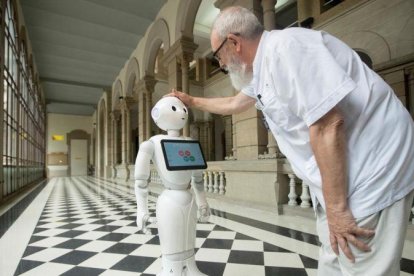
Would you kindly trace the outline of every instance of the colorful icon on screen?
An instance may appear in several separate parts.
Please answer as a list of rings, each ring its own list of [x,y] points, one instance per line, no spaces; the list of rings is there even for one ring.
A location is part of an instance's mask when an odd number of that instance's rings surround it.
[[[178,153],[179,156],[183,157],[183,159],[185,162],[189,162],[189,161],[193,162],[195,161],[195,157],[192,155],[190,150],[179,150]]]

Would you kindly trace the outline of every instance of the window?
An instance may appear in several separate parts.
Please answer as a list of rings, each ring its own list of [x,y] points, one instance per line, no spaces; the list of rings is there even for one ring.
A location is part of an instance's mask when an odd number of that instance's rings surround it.
[[[32,69],[29,64],[25,41],[19,37],[18,27],[15,9],[13,5],[14,1],[7,1],[6,6],[3,32],[5,40],[4,40],[3,105],[3,171],[4,174],[3,196],[7,196],[28,184],[41,179],[44,175],[45,153],[45,110],[40,100],[39,90],[34,81]]]

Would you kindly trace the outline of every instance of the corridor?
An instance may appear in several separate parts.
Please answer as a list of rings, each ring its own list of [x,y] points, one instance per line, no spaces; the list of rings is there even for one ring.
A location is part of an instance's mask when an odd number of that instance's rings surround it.
[[[1,256],[0,267],[0,275],[155,275],[161,268],[159,241],[156,226],[151,226],[151,235],[145,235],[136,230],[135,219],[136,207],[132,183],[118,182],[88,177],[59,177],[45,182],[35,189],[21,201],[1,214],[0,219],[1,230],[0,247]],[[196,259],[200,270],[209,275],[238,275],[316,275],[318,248],[318,240],[315,234],[315,224],[313,220],[298,217],[278,216],[273,213],[244,206],[241,208],[228,201],[217,198],[208,198],[213,212],[209,223],[201,223],[197,224]],[[401,275],[414,275],[414,241],[406,241],[401,264]],[[155,213],[155,201],[162,187],[152,184],[149,205],[151,210]]]

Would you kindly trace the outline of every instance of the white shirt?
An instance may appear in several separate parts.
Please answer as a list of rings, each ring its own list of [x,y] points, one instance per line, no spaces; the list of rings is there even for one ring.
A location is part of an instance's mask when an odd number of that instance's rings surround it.
[[[348,204],[355,218],[359,218],[378,212],[408,194],[414,187],[414,124],[408,112],[395,95],[391,88],[374,72],[367,67],[353,50],[336,38],[324,32],[298,28],[289,28],[281,31],[263,32],[253,65],[253,80],[250,86],[244,88],[242,92],[258,100],[255,106],[262,111],[282,153],[288,158],[295,173],[309,185],[314,206],[320,203],[324,209],[325,205],[322,193],[322,181],[310,143],[308,128],[336,105],[344,117],[347,142]]]

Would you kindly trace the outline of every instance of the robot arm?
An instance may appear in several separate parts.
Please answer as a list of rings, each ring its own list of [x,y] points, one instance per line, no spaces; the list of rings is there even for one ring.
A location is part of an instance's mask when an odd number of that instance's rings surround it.
[[[199,221],[202,222],[207,222],[209,219],[211,212],[209,206],[207,202],[206,197],[204,190],[203,177],[202,171],[196,170],[198,171],[193,171],[192,179],[191,180],[191,184],[195,195],[196,201],[196,203],[199,209],[199,216],[200,214]]]
[[[138,228],[146,234],[150,234],[150,232],[147,228],[147,223],[151,223],[155,222],[155,219],[149,216],[148,205],[148,185],[150,173],[150,161],[153,155],[154,151],[154,147],[153,143],[149,141],[144,141],[141,145],[136,159],[134,177],[135,175],[135,192],[137,203],[137,216],[136,221]]]

